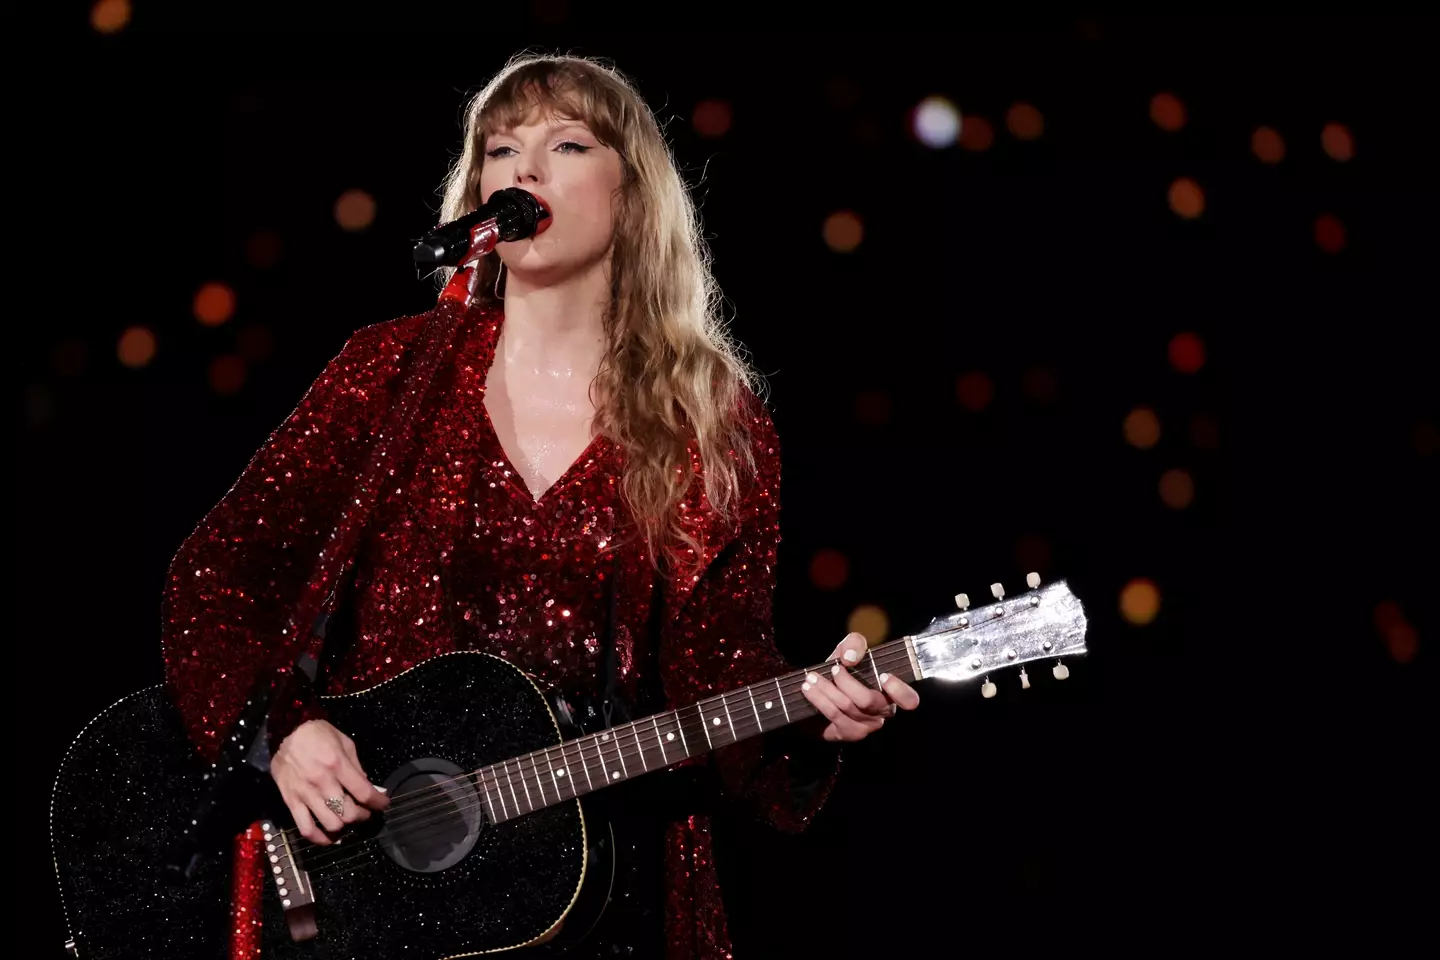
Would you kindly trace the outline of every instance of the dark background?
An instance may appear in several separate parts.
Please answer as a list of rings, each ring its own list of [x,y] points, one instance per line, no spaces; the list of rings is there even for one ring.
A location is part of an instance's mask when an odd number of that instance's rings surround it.
[[[950,610],[957,590],[983,599],[996,579],[1018,592],[1028,570],[1068,581],[1088,606],[1090,655],[1060,684],[1039,664],[1028,692],[1008,673],[992,701],[969,685],[924,684],[922,709],[847,752],[843,781],[810,832],[788,838],[729,823],[719,851],[739,956],[951,952],[992,940],[1020,951],[1041,940],[1170,951],[1237,922],[1296,912],[1278,931],[1290,943],[1346,929],[1384,937],[1418,918],[1419,837],[1433,804],[1413,784],[1424,764],[1419,718],[1437,630],[1433,599],[1437,435],[1433,276],[1437,235],[1432,21],[1366,19],[958,20],[954,30],[842,35],[617,32],[618,22],[551,4],[411,24],[275,11],[183,16],[140,3],[124,30],[96,33],[86,8],[35,43],[47,77],[22,81],[19,199],[40,218],[25,274],[11,274],[21,351],[15,691],[25,764],[37,786],[22,795],[20,821],[43,824],[47,790],[67,743],[107,704],[160,678],[158,603],[169,559],[355,328],[428,308],[438,292],[410,267],[409,246],[431,224],[467,97],[521,48],[607,57],[634,80],[660,116],[700,205],[737,335],[767,378],[785,460],[778,620],[783,651],[798,663],[824,658],[860,603],[882,606],[897,637]],[[929,149],[910,136],[908,110],[933,93],[994,125],[989,149]],[[64,939],[41,831],[25,831],[42,867],[26,886],[43,957]],[[235,316],[217,328],[196,323],[191,300],[207,281],[235,290]],[[1121,617],[1119,594],[1136,577],[1159,586],[1159,616],[1140,626]],[[821,223],[842,208],[864,219],[864,242],[848,255],[826,248]],[[374,224],[353,234],[336,226],[334,203],[351,188],[375,198]],[[133,324],[156,333],[156,358],[138,371],[117,362],[116,341]],[[1121,424],[1135,406],[1154,408],[1163,433],[1150,450],[1127,445]],[[1204,215],[1183,220],[1167,206],[1169,184],[1184,175],[1204,189]],[[710,98],[728,103],[734,121],[722,137],[698,136],[691,112]],[[1204,342],[1205,365],[1183,375],[1167,359],[1171,338],[1188,330]],[[816,587],[809,566],[822,548],[845,555],[849,576],[837,590]],[[1020,100],[1044,113],[1044,136],[1024,142],[1006,130],[1006,110]],[[249,353],[240,390],[217,395],[208,378],[214,358]],[[989,377],[994,398],[977,412],[957,403],[957,377],[974,370]],[[1151,97],[1165,90],[1185,104],[1185,127],[1168,133],[1149,119]],[[1321,127],[1334,121],[1353,133],[1354,159],[1337,163],[1321,149]],[[1193,503],[1167,508],[1157,484],[1174,467],[1194,478]],[[1285,137],[1283,163],[1259,163],[1249,137],[1263,123]],[[1321,251],[1312,230],[1325,212],[1345,224],[1345,249]],[[272,265],[253,262],[257,230],[280,239]],[[1218,424],[1218,444],[1195,444],[1196,415]],[[860,395],[879,391],[889,416],[867,416]]]

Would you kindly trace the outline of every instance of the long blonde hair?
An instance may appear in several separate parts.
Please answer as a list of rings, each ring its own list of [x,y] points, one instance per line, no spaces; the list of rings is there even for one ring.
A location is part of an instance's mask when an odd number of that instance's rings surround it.
[[[755,468],[748,427],[748,405],[759,383],[725,331],[718,309],[720,301],[695,209],[654,116],[629,81],[608,65],[580,57],[521,55],[513,60],[471,100],[466,113],[463,151],[446,177],[441,220],[446,222],[476,209],[487,136],[523,124],[535,109],[584,122],[599,140],[619,153],[624,173],[616,204],[610,299],[604,322],[607,347],[592,388],[596,429],[624,451],[623,493],[657,566],[669,559],[683,568],[701,562],[700,526],[706,519],[680,509],[694,478],[689,444],[693,442],[703,468],[704,493],[710,510],[722,520],[730,520],[744,484]],[[476,289],[483,300],[492,300],[499,262],[493,255],[478,263]]]

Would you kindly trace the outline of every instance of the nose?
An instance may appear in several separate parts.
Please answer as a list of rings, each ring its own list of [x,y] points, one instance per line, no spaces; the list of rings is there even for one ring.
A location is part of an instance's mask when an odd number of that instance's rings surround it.
[[[534,183],[542,182],[546,174],[544,152],[539,150],[526,150],[519,158],[514,169],[517,184]]]

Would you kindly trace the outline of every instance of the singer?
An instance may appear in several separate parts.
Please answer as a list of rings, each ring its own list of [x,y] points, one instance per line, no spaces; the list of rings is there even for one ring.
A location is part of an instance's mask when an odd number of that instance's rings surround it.
[[[428,658],[462,648],[494,653],[577,699],[595,695],[638,717],[791,670],[774,645],[772,623],[780,486],[779,442],[752,375],[722,328],[697,215],[654,117],[628,80],[605,65],[569,56],[513,59],[468,106],[463,151],[445,182],[442,222],[461,218],[507,187],[531,192],[551,215],[543,228],[443,271],[444,290],[432,312],[363,328],[354,334],[175,556],[163,597],[167,681],[201,753],[215,755],[257,676],[286,677],[305,639],[281,631],[381,426],[431,313],[442,309],[464,313],[409,436],[392,450],[385,486],[344,582],[334,591],[335,620],[316,656],[334,658],[324,674],[327,695],[369,688]],[[894,677],[872,691],[841,668],[804,688],[821,716],[595,795],[607,799],[620,844],[639,853],[581,955],[722,958],[731,951],[709,827],[716,803],[748,811],[783,830],[802,830],[824,801],[836,774],[839,746],[877,732],[897,708],[914,709],[919,695]],[[388,805],[357,758],[365,751],[330,724],[314,695],[286,692],[270,730],[273,776],[300,831],[316,844]],[[832,656],[864,652],[865,638],[851,633]]]

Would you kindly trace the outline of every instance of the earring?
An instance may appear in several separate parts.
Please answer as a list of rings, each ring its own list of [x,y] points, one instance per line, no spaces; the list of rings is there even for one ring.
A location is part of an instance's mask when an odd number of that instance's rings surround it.
[[[492,292],[496,300],[503,300],[504,297],[501,291],[501,286],[505,276],[505,265],[503,260],[500,259],[495,282]]]

